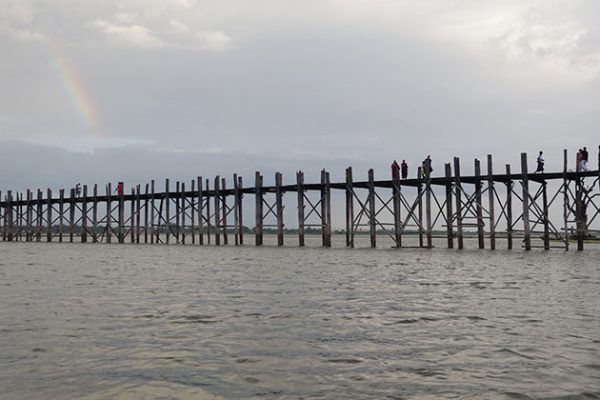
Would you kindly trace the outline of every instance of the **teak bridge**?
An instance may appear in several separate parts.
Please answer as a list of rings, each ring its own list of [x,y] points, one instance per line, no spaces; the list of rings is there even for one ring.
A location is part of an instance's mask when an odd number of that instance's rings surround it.
[[[0,194],[0,232],[3,241],[65,241],[169,244],[228,245],[232,236],[234,245],[243,245],[245,230],[243,222],[244,196],[254,195],[255,226],[252,233],[255,245],[262,246],[265,232],[276,233],[278,246],[284,245],[284,219],[284,196],[294,192],[297,204],[297,244],[305,246],[305,233],[316,230],[320,235],[323,246],[330,247],[332,235],[332,191],[340,191],[345,194],[345,244],[354,248],[356,235],[368,235],[371,247],[375,247],[382,233],[390,238],[395,247],[415,247],[432,248],[434,239],[442,240],[448,248],[464,249],[466,237],[476,239],[478,249],[496,249],[500,241],[510,250],[516,244],[526,250],[537,247],[569,249],[570,242],[576,243],[578,250],[583,250],[585,241],[598,232],[590,229],[600,213],[600,147],[596,171],[568,170],[565,151],[563,172],[529,173],[526,153],[521,153],[521,171],[513,174],[508,164],[503,174],[493,173],[492,155],[487,155],[487,172],[482,174],[479,159],[474,161],[474,176],[461,176],[459,157],[445,165],[444,177],[432,177],[428,168],[419,168],[416,179],[375,180],[373,170],[368,170],[368,181],[354,182],[352,168],[347,168],[345,182],[331,183],[328,171],[322,170],[320,183],[305,183],[303,172],[296,172],[296,184],[282,185],[282,173],[275,173],[275,186],[263,186],[263,175],[256,171],[254,186],[244,187],[241,176],[233,175],[233,187],[228,189],[226,179],[217,176],[209,189],[210,180],[200,177],[190,182],[189,191],[184,182],[177,182],[173,191],[167,178],[164,191],[156,191],[155,182],[132,188],[130,194],[114,194],[111,184],[106,184],[104,195],[98,194],[98,184],[90,188],[84,184],[81,196],[72,188],[67,196],[62,188],[56,198],[51,190],[33,192]]]

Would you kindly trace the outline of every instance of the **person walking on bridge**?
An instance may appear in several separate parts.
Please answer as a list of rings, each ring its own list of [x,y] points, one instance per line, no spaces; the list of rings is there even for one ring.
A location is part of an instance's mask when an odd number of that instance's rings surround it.
[[[398,180],[399,178],[399,173],[400,167],[396,160],[395,159],[391,165],[392,180]]]
[[[408,165],[404,159],[403,160],[401,164],[401,173],[402,179],[407,179],[408,175]]]
[[[543,173],[544,171],[544,162],[543,153],[541,150],[537,158],[537,168],[535,172],[536,173]]]

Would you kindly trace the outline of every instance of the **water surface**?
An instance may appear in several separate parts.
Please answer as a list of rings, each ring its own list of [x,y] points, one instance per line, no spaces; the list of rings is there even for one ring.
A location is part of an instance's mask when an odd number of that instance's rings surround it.
[[[278,248],[68,244],[48,243],[0,243],[0,398],[5,399],[245,399],[324,399],[345,398],[368,399],[600,399],[600,251],[594,248],[581,253],[556,250],[548,252],[455,250]]]

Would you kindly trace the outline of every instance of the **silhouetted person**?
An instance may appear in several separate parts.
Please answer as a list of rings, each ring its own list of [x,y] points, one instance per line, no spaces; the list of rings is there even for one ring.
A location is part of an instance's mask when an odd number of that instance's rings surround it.
[[[423,172],[424,176],[431,175],[431,173],[433,170],[431,166],[432,161],[430,157],[430,155],[429,154],[425,160],[424,160],[422,164],[423,168]]]
[[[538,172],[543,173],[544,171],[544,164],[543,153],[541,150],[537,158],[537,168],[535,172],[536,173]]]
[[[392,179],[395,180],[399,179],[399,173],[400,167],[396,160],[395,159],[391,165],[391,167]]]
[[[76,197],[80,197],[81,191],[81,187],[80,183],[77,183],[75,187],[75,193]]]
[[[408,175],[408,165],[404,159],[401,164],[401,173],[402,179],[407,179]]]
[[[582,151],[582,166],[581,170],[583,171],[587,171],[588,169],[588,162],[589,154],[586,147],[584,147]]]
[[[118,196],[122,196],[123,194],[123,182],[118,182],[116,189],[116,192]]]
[[[583,150],[581,149],[579,149],[577,154],[576,157],[576,170],[577,172],[581,170],[583,165]]]

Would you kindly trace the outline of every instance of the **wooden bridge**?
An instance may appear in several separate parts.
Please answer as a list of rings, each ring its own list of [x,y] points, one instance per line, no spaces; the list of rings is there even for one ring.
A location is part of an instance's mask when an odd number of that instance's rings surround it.
[[[494,173],[491,154],[487,156],[487,171],[482,174],[480,160],[474,160],[474,176],[462,176],[460,160],[455,157],[452,163],[445,164],[444,176],[434,177],[420,169],[416,179],[375,180],[373,170],[368,170],[368,181],[354,181],[352,168],[347,168],[345,182],[331,182],[328,171],[321,171],[320,183],[305,183],[303,172],[297,172],[295,184],[283,185],[282,173],[275,173],[275,186],[264,186],[262,173],[256,172],[253,186],[244,186],[242,177],[233,174],[232,186],[228,188],[226,179],[218,176],[211,180],[198,177],[187,186],[184,182],[176,182],[174,189],[167,178],[163,191],[156,191],[155,182],[133,187],[130,194],[115,194],[110,183],[105,185],[103,195],[98,190],[98,185],[84,186],[80,195],[73,188],[67,194],[62,188],[55,197],[52,189],[0,194],[0,234],[3,241],[43,241],[143,243],[159,244],[228,245],[232,237],[234,245],[244,245],[245,234],[253,234],[255,246],[263,245],[265,231],[276,233],[278,246],[284,245],[285,236],[284,209],[294,200],[286,198],[291,194],[295,197],[297,228],[293,232],[299,246],[304,246],[308,229],[320,233],[322,246],[330,247],[332,235],[332,191],[345,193],[345,201],[333,202],[345,206],[345,246],[354,247],[357,235],[368,235],[371,247],[375,247],[382,234],[390,238],[394,247],[434,247],[434,239],[443,241],[448,248],[464,249],[466,237],[476,238],[478,249],[504,247],[512,250],[516,245],[525,249],[558,247],[569,251],[570,241],[576,241],[577,249],[582,250],[587,239],[597,232],[592,229],[600,213],[600,145],[598,167],[595,171],[570,171],[567,167],[567,153],[565,149],[563,172],[529,173],[526,153],[522,153],[520,171],[514,174],[508,164],[502,174]],[[254,229],[244,228],[244,210],[248,205],[248,196],[254,196]],[[411,237],[416,244],[407,246],[407,237]]]

